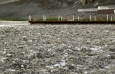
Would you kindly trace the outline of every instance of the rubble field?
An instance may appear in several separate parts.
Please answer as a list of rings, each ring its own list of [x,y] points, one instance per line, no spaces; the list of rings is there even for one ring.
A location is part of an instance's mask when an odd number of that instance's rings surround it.
[[[115,26],[110,24],[106,25],[102,24],[92,25],[65,25],[67,24],[61,25],[52,25],[48,24],[50,25],[30,25],[10,26],[6,26],[0,27],[0,74],[115,74]]]

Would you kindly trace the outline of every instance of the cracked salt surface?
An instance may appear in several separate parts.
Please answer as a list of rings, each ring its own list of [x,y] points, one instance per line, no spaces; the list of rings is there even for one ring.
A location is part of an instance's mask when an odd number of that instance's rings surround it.
[[[81,26],[73,26],[75,27],[70,26],[68,27],[67,25],[67,30],[64,29],[63,27],[62,30],[65,30],[65,32],[61,33],[60,32],[62,26],[57,27],[56,31],[55,28],[52,24],[51,28],[49,24],[48,26],[36,26],[38,27],[32,26],[24,26],[16,27],[18,26],[11,28],[7,27],[1,28],[1,29],[0,33],[3,35],[0,35],[1,38],[0,39],[4,39],[3,40],[1,43],[0,58],[4,57],[7,57],[6,61],[4,58],[1,60],[6,62],[4,64],[0,61],[2,67],[0,67],[0,73],[5,74],[7,74],[2,71],[9,73],[7,72],[16,73],[18,73],[19,70],[22,70],[20,69],[16,69],[16,72],[13,65],[18,63],[17,62],[21,63],[20,64],[20,66],[25,67],[23,68],[28,71],[24,72],[27,74],[31,74],[33,71],[35,74],[39,74],[38,73],[39,70],[40,74],[45,74],[44,70],[48,74],[73,74],[96,74],[94,73],[101,74],[111,74],[115,73],[114,68],[115,68],[114,52],[114,42],[111,38],[115,38],[115,33],[111,33],[114,32],[113,27],[114,26],[110,27],[107,24],[107,28],[110,28],[108,35],[104,35],[107,34],[101,30],[104,28],[105,29],[106,28],[105,26],[101,26],[101,28],[97,26],[86,27],[85,31],[90,30],[88,29],[93,28],[95,30],[90,32],[92,35],[90,39],[90,36],[87,37],[86,33],[81,33],[82,30]],[[16,32],[16,40],[12,39],[10,40],[11,37],[14,36],[14,32]],[[40,51],[41,52],[40,55],[44,57],[42,58],[38,56],[37,58],[37,53],[38,55]],[[12,54],[13,56],[14,57],[10,57],[6,56],[7,54]],[[61,41],[59,42],[54,42],[51,40],[56,40],[54,39]],[[19,46],[24,48],[22,48],[17,51],[17,50],[19,47]],[[86,45],[85,43],[87,40],[89,44]],[[5,43],[6,41],[7,46],[3,44],[3,42]],[[46,33],[48,34],[44,39],[44,37]],[[7,29],[10,33],[6,33]],[[98,32],[102,32],[100,36]],[[14,51],[15,54],[11,53],[10,52]],[[79,34],[74,36],[73,35],[77,33]],[[9,70],[11,71],[8,71],[9,68],[14,68]],[[69,35],[66,34],[66,31],[68,32]],[[25,42],[23,39],[24,37],[26,40]],[[16,45],[18,47],[12,46],[16,44]],[[78,31],[75,33],[76,30],[80,30]],[[11,36],[6,36],[9,34]],[[82,37],[82,39],[78,39],[81,37]],[[48,55],[45,55],[45,51],[46,53]],[[7,61],[10,59],[12,61]],[[25,68],[26,64],[27,66],[27,68]],[[34,45],[34,44],[38,44],[39,45]],[[111,51],[108,49],[112,49]],[[58,35],[56,34],[57,32],[58,34]],[[101,71],[102,69],[103,71],[103,72]],[[69,38],[64,38],[67,37]],[[88,38],[89,40],[86,39]],[[6,49],[8,50],[3,50]],[[22,54],[24,55],[19,55]],[[58,31],[59,29],[59,33]],[[48,35],[48,39],[47,38]],[[48,44],[47,43],[48,40]],[[97,44],[96,42],[97,40]]]

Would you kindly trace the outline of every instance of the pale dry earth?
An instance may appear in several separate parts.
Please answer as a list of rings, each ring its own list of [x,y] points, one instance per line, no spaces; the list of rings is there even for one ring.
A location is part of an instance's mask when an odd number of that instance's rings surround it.
[[[102,24],[88,25],[82,25],[78,24],[74,25],[69,25],[65,24],[61,25],[55,25],[47,24],[45,25],[42,24],[38,25],[28,25],[4,26],[0,27],[0,74],[115,74],[115,26],[110,24],[106,25]]]

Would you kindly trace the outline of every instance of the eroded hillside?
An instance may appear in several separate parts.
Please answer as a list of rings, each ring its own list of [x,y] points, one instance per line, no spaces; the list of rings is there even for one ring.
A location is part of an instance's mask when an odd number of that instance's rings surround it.
[[[56,15],[61,14],[59,15],[66,14],[77,14],[77,9],[79,8],[83,8],[98,7],[100,5],[111,5],[115,4],[115,1],[111,0],[8,0],[10,1],[6,0],[0,0],[0,17],[27,17],[29,15],[52,15],[50,14]]]

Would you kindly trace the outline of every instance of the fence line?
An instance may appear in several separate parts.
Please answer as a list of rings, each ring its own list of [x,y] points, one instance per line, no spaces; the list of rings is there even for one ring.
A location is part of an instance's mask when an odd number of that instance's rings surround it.
[[[84,20],[95,21],[99,20],[98,21],[100,20],[109,21],[115,21],[115,16],[108,16],[110,15],[102,16],[95,16],[89,15],[91,16],[77,16],[73,15],[73,16],[74,17],[70,16],[67,18],[66,18],[62,16],[59,15],[56,17],[57,21],[61,21],[65,20],[70,21],[67,19],[73,18],[70,20],[74,21],[78,20],[76,21]],[[47,16],[43,15],[42,18],[39,18],[40,19],[44,21],[48,20],[46,19],[51,19],[53,17],[48,18]],[[34,17],[29,15],[28,20],[29,21],[34,20],[38,20],[38,18],[37,19],[34,19]]]

